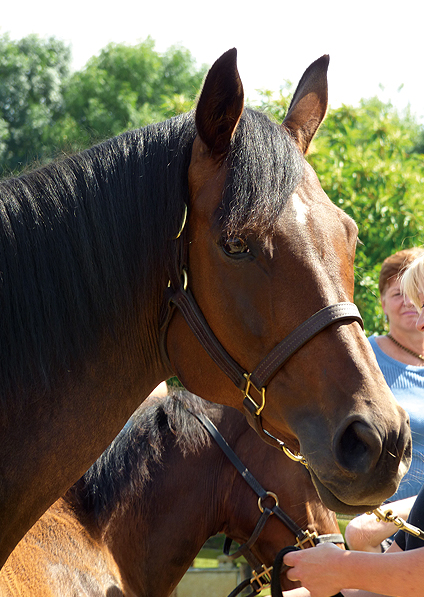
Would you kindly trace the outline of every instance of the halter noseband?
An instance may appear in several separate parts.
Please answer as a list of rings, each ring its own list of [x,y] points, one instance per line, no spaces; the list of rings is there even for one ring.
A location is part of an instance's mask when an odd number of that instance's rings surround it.
[[[343,536],[339,533],[319,535],[315,532],[311,533],[307,530],[305,531],[280,508],[278,497],[275,493],[265,490],[253,475],[245,466],[210,419],[204,413],[197,413],[187,409],[192,415],[196,417],[212,437],[227,457],[258,497],[258,507],[261,514],[257,523],[249,539],[234,552],[230,554],[232,540],[227,536],[224,545],[224,553],[233,560],[241,556],[245,558],[252,569],[253,577],[242,582],[228,597],[234,597],[250,584],[253,591],[250,595],[256,595],[266,586],[271,584],[273,571],[273,567],[267,567],[252,553],[251,548],[258,538],[270,516],[274,515],[296,536],[296,544],[289,549],[303,549],[307,546],[315,546],[324,542],[344,543]],[[274,505],[270,508],[264,505],[267,498],[274,499]],[[281,569],[280,562],[277,570]]]
[[[173,306],[178,308],[201,345],[220,368],[243,393],[243,405],[248,421],[264,441],[283,451],[292,459],[307,464],[302,456],[289,450],[285,443],[273,436],[263,428],[261,414],[266,404],[266,385],[291,356],[321,331],[335,322],[344,321],[357,321],[363,329],[363,320],[355,303],[343,302],[327,306],[317,312],[297,327],[276,346],[270,352],[250,374],[230,356],[212,331],[188,286],[188,269],[185,265],[187,261],[187,241],[184,234],[187,215],[185,210],[182,225],[175,239],[179,242],[179,248],[176,252],[174,266],[171,271],[167,294],[167,310],[161,329],[161,349],[167,359],[166,344],[166,331],[173,312]],[[252,395],[253,389],[259,395],[257,400]]]
[[[363,321],[355,304],[347,302],[339,303],[325,307],[313,315],[294,330],[279,343],[259,364],[251,373],[246,372],[228,353],[213,333],[188,286],[188,277],[187,270],[183,270],[182,282],[176,290],[170,290],[169,304],[178,308],[196,337],[208,354],[221,369],[243,393],[243,405],[250,424],[265,441],[285,452],[292,459],[307,464],[302,455],[291,452],[284,443],[263,429],[261,414],[266,404],[266,385],[291,356],[321,331],[332,324],[339,321],[358,321],[363,329]],[[252,389],[258,394],[259,399],[255,399],[252,395]],[[170,310],[167,321],[169,321],[172,311]]]

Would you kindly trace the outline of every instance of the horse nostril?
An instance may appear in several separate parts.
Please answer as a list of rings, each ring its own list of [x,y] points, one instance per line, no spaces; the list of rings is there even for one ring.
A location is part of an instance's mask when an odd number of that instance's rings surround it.
[[[382,440],[376,429],[372,427],[364,420],[357,417],[346,424],[336,435],[334,445],[334,451],[339,464],[346,470],[353,473],[359,473],[363,474],[369,472],[376,464],[380,457],[382,449]]]

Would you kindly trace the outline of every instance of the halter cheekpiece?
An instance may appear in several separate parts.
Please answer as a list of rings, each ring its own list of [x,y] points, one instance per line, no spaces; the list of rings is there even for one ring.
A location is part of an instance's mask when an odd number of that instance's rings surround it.
[[[228,597],[234,597],[249,586],[253,590],[248,597],[257,595],[266,587],[271,585],[279,586],[279,578],[282,565],[282,557],[289,550],[313,547],[321,543],[344,543],[344,537],[339,533],[318,535],[317,531],[304,530],[280,508],[278,497],[274,492],[265,490],[239,458],[213,423],[204,413],[188,410],[204,427],[250,487],[258,497],[258,508],[260,512],[259,519],[249,539],[234,552],[230,553],[232,540],[227,536],[224,543],[224,552],[232,561],[241,556],[245,558],[252,570],[252,576],[239,584]],[[266,566],[252,553],[251,548],[258,539],[268,520],[273,515],[281,521],[296,537],[295,545],[284,549],[278,553],[273,566]],[[274,591],[273,595],[281,595],[281,587],[279,593]]]

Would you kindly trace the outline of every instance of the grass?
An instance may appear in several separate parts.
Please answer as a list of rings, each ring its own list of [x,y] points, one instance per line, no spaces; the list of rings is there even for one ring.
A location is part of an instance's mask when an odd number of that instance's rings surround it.
[[[202,548],[198,555],[194,561],[194,568],[218,568],[218,558],[223,552],[216,549],[206,548]]]

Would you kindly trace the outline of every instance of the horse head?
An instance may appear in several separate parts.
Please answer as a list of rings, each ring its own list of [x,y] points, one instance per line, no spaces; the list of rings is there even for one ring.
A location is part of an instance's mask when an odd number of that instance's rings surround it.
[[[329,305],[352,304],[354,285],[353,265],[358,231],[355,222],[330,201],[304,156],[327,110],[327,55],[320,58],[304,72],[282,125],[272,123],[262,114],[243,108],[243,89],[236,65],[236,50],[230,50],[213,65],[207,76],[196,110],[197,137],[194,142],[189,172],[190,200],[188,207],[188,224],[181,240],[184,265],[184,288],[188,287],[221,354],[228,355],[245,377],[306,320]],[[298,344],[281,365],[271,367],[261,388],[254,384],[252,402],[263,427],[294,452],[301,452],[324,504],[340,513],[368,511],[394,493],[410,462],[410,434],[407,414],[397,405],[379,369],[358,317],[353,315],[333,320]],[[209,400],[242,408],[243,397],[236,385],[250,393],[222,367],[202,340],[203,332],[194,333],[178,310],[170,321],[166,345],[173,369],[187,389]]]

